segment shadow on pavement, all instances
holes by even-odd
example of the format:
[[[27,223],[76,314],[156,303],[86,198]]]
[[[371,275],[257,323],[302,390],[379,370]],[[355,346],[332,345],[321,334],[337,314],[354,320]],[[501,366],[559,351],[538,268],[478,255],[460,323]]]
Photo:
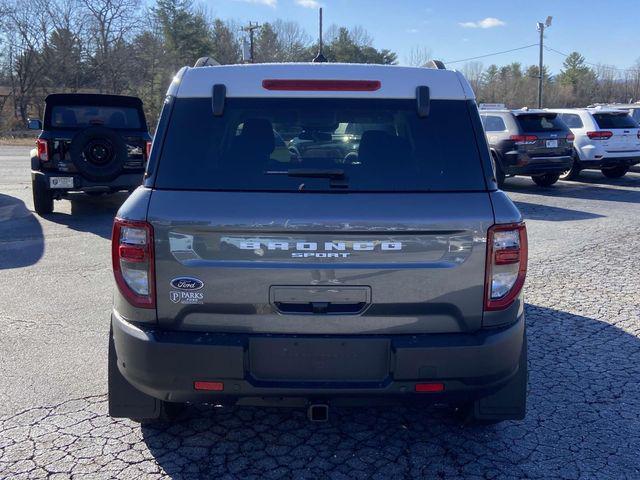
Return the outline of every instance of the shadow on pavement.
[[[44,240],[43,231],[39,221],[20,199],[0,193],[0,269],[20,268],[34,264],[39,261],[44,252]]]
[[[601,215],[583,211],[532,203],[519,201],[514,201],[514,203],[523,215],[525,220],[529,219],[533,220],[556,221],[565,221],[584,220],[604,217]]]
[[[637,452],[640,445],[640,346],[638,338],[612,325],[591,318],[527,304],[530,366],[528,416],[523,422],[508,422],[490,427],[460,426],[446,408],[399,407],[332,410],[329,423],[310,424],[302,411],[235,407],[189,407],[177,423],[142,427],[142,437],[161,468],[172,478],[426,478],[570,478],[638,478]]]
[[[93,196],[82,194],[75,194],[68,200],[61,201],[71,201],[71,213],[69,214],[54,211],[54,213],[46,217],[48,221],[64,225],[74,230],[89,232],[104,238],[110,238],[114,216],[122,204],[127,199],[129,194],[124,192],[109,195]]]
[[[609,179],[601,175],[597,177],[590,173],[582,173],[578,181],[561,181],[550,187],[542,188],[528,181],[517,178],[507,180],[503,189],[506,193],[528,193],[553,197],[557,197],[629,203],[640,203],[640,176],[636,175],[619,179]],[[637,187],[632,190],[625,188],[610,188],[602,184],[624,187]]]

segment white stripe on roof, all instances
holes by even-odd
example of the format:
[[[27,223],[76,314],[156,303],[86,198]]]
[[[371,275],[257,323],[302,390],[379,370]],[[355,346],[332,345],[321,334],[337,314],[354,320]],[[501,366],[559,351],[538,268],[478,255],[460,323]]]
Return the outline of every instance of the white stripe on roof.
[[[353,64],[321,63],[290,63],[286,64],[265,64],[231,65],[189,68],[185,70],[179,85],[172,84],[168,92],[182,98],[210,98],[214,84],[225,84],[228,97],[296,97],[329,98],[416,98],[416,86],[429,86],[431,99],[475,99],[473,92],[463,75],[455,71],[413,67]],[[357,92],[349,91],[271,91],[263,88],[261,82],[266,79],[366,80],[377,80],[381,82],[381,88],[376,91]]]

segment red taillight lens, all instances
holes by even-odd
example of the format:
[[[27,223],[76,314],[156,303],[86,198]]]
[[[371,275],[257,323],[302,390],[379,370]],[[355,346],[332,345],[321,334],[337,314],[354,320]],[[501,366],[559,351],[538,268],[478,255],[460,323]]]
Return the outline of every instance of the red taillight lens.
[[[574,142],[575,138],[575,135],[572,133],[568,133],[566,137],[567,142]]]
[[[588,139],[589,138],[595,140],[606,140],[612,137],[613,133],[610,131],[589,131],[591,132],[587,132]]]
[[[147,161],[150,157],[151,150],[152,146],[152,141],[147,141],[146,144],[146,151],[145,149],[146,155],[146,156]]]
[[[194,389],[201,391],[224,391],[224,386],[223,382],[199,381],[194,381]]]
[[[132,221],[115,218],[112,235],[112,260],[115,279],[120,292],[133,306],[144,308],[155,308],[155,281],[154,262],[153,229],[149,223],[141,221]]]
[[[526,276],[528,251],[526,227],[522,224],[496,225],[489,229],[487,237],[487,255],[485,289],[485,310],[489,311],[505,309],[512,304],[522,289]]]
[[[516,145],[528,145],[537,143],[538,137],[534,135],[511,135],[510,140],[514,141]]]
[[[381,89],[381,82],[377,80],[315,80],[293,79],[288,80],[272,79],[264,79],[262,83],[263,88],[268,90],[291,91],[375,91]]]
[[[37,139],[36,144],[37,142],[37,149],[38,157],[41,161],[46,162],[48,161],[48,141],[43,139]]]
[[[415,385],[415,391],[419,393],[433,393],[445,391],[445,387],[443,383],[419,383]]]

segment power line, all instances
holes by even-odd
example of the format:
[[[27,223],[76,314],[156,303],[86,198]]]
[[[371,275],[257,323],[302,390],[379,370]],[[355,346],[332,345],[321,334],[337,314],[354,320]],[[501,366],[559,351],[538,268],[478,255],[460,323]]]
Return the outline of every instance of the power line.
[[[582,63],[595,67],[601,67],[603,66],[609,69],[618,71],[623,72],[630,72],[628,71],[636,72],[640,70],[640,67],[631,68],[623,69],[604,64],[598,64],[590,62],[584,61]],[[562,56],[567,57],[571,55],[548,46],[544,46],[545,50],[553,52]]]
[[[532,44],[503,51],[495,52],[483,55],[472,57],[451,61],[444,61],[445,65],[458,63],[487,57],[497,55],[508,53],[533,47],[540,45],[537,43]]]

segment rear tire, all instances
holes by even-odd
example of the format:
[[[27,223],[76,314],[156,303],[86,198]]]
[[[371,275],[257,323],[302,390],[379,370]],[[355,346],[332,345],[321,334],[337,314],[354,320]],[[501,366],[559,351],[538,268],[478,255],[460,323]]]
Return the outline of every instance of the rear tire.
[[[459,419],[465,424],[488,425],[496,424],[508,420],[521,420],[525,418],[526,412],[526,404],[528,372],[527,338],[525,333],[518,371],[514,377],[503,387],[498,391],[486,397],[464,404],[455,411]]]
[[[624,176],[629,171],[629,167],[623,166],[619,166],[611,168],[601,169],[601,171],[604,176],[608,178],[620,178]]]
[[[32,189],[34,208],[37,214],[41,216],[47,214],[53,213],[53,205],[54,199],[51,191],[47,189],[44,183],[33,178],[32,183]]]
[[[506,175],[503,170],[501,166],[500,161],[497,159],[496,154],[492,153],[492,162],[495,174],[496,183],[499,189],[502,189],[505,183]]]
[[[543,175],[531,176],[532,180],[540,187],[549,187],[556,183],[559,179],[561,175],[557,174],[548,173]]]
[[[579,162],[576,156],[574,156],[571,166],[569,170],[559,175],[559,179],[564,181],[575,180],[577,179],[580,173],[581,169],[579,165]]]

